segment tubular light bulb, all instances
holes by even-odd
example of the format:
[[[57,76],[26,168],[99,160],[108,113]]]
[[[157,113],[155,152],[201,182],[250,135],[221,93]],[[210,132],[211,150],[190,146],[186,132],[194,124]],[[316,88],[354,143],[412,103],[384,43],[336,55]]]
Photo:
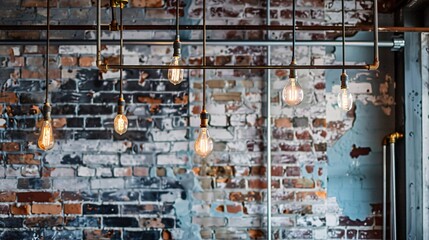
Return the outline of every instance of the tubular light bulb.
[[[40,135],[38,139],[38,147],[43,150],[49,150],[53,148],[54,144],[53,130],[52,121],[50,120],[44,120],[42,124]]]
[[[123,114],[117,114],[114,120],[114,128],[115,132],[119,134],[120,135],[124,134],[127,131],[128,127],[128,121],[127,117]]]
[[[304,93],[303,90],[299,84],[296,80],[296,78],[290,78],[290,80],[288,84],[283,88],[282,93],[282,97],[284,102],[290,106],[295,106],[301,103],[304,97]]]
[[[209,134],[209,132],[207,128],[203,127],[200,130],[199,136],[198,137],[195,143],[195,152],[200,156],[204,158],[206,157],[212,152],[213,148],[213,142]]]
[[[353,103],[353,97],[351,93],[349,92],[347,88],[342,88],[340,92],[337,97],[338,105],[342,110],[347,111],[351,110]]]
[[[173,69],[169,69],[168,72],[168,78],[171,83],[175,85],[176,85],[182,82],[183,81],[184,69],[181,69],[175,68]],[[170,64],[170,66],[179,66],[183,65],[180,56],[173,56],[173,58]]]

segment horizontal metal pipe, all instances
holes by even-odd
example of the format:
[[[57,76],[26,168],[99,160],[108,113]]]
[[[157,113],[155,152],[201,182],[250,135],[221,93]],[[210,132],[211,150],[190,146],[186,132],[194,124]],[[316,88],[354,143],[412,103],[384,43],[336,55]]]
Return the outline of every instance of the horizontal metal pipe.
[[[270,30],[274,31],[285,30],[291,31],[293,26],[281,25],[207,25],[207,30]],[[378,27],[379,32],[429,32],[429,27],[404,27],[387,26],[383,27]],[[175,25],[124,25],[124,30],[175,30]],[[52,25],[50,30],[97,30],[97,25]],[[295,30],[306,31],[341,31],[343,26],[297,26]],[[45,30],[45,25],[0,25],[0,30]],[[373,26],[346,26],[346,31],[374,31]],[[179,30],[202,30],[202,25],[181,25]],[[101,25],[101,30],[109,30],[109,25]]]
[[[235,40],[228,41],[220,40],[208,40],[206,45],[228,45],[257,46],[290,46],[293,44],[288,41],[283,41],[263,40],[259,41]],[[124,40],[125,45],[173,45],[173,40]],[[51,45],[93,45],[97,44],[97,40],[50,40]],[[296,46],[341,46],[341,41],[297,41]],[[43,45],[45,41],[43,40],[0,40],[0,45]],[[374,43],[371,41],[350,41],[346,42],[346,46],[365,47],[373,47]],[[202,45],[201,40],[189,40],[180,42],[183,45]],[[387,41],[378,43],[380,47],[393,47],[394,43],[391,41]],[[103,44],[111,45],[115,45],[119,44],[119,40],[103,40]]]
[[[246,65],[244,66],[235,65],[213,66],[189,65],[180,66],[158,65],[101,65],[99,69],[170,69],[174,68],[187,69],[262,69],[321,69],[365,69],[369,70],[369,65],[310,65],[276,65],[250,66]]]

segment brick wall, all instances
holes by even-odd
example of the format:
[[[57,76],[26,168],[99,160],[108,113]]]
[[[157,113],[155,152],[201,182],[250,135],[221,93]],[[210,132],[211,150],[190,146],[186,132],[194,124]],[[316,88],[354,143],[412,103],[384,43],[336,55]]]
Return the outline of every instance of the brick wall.
[[[271,71],[272,85],[272,115],[268,120],[265,114],[266,72],[254,70],[208,70],[208,110],[211,115],[210,130],[215,142],[214,153],[204,161],[193,153],[192,145],[198,130],[202,94],[201,71],[190,69],[185,82],[177,86],[170,85],[163,70],[125,70],[124,92],[129,126],[128,132],[121,136],[113,132],[113,125],[119,88],[117,71],[99,72],[95,65],[95,45],[68,45],[52,46],[50,50],[50,84],[56,143],[53,150],[45,153],[37,149],[38,127],[42,118],[41,109],[44,99],[44,45],[9,45],[0,47],[2,93],[0,97],[0,132],[1,138],[0,239],[102,239],[266,239],[266,148],[272,149],[273,197],[273,222],[274,236],[279,239],[378,239],[381,231],[380,199],[372,203],[373,209],[359,221],[344,215],[340,195],[328,195],[328,159],[349,166],[349,158],[329,154],[329,150],[349,153],[351,146],[338,144],[359,119],[365,121],[368,104],[374,112],[389,116],[385,112],[393,103],[389,102],[391,82],[386,79],[390,71],[371,73],[357,71],[351,72],[352,86],[359,100],[355,110],[345,115],[335,108],[333,88],[338,88],[339,73],[335,72],[335,79],[328,79],[329,71],[300,70],[298,74],[307,97],[299,108],[289,108],[281,103],[279,96],[287,71]],[[208,24],[259,24],[264,22],[266,1],[209,1]],[[155,0],[131,1],[125,12],[126,24],[174,24],[174,2]],[[248,64],[261,65],[266,63],[267,48],[259,46],[208,46],[207,53],[210,64]],[[46,2],[37,0],[13,0],[0,11],[0,23],[5,24],[46,24]],[[315,25],[324,24],[331,25],[340,23],[340,1],[298,0],[298,24]],[[58,1],[51,1],[53,24],[93,24],[95,14],[94,1]],[[168,61],[172,52],[171,46],[130,46],[124,50],[126,64],[160,64]],[[298,64],[338,62],[336,53],[328,53],[324,47],[303,47],[296,48]],[[348,24],[361,24],[371,21],[372,1],[354,1],[346,1]],[[292,1],[272,1],[271,24],[290,24]],[[210,39],[264,39],[264,33],[260,31],[209,31]],[[201,16],[202,1],[184,1],[182,23],[199,24]],[[126,39],[173,39],[173,31],[135,32],[125,32]],[[44,31],[1,31],[0,39],[44,39]],[[94,39],[93,31],[53,31],[53,39]],[[272,64],[290,63],[290,47],[272,47]],[[201,64],[202,47],[184,46],[183,53],[189,64]],[[319,33],[299,32],[298,39],[330,39],[339,33],[327,32]],[[107,45],[102,54],[111,61],[117,60],[119,47]],[[273,123],[271,147],[266,145],[266,120]],[[290,33],[279,31],[269,33],[271,39],[290,39]],[[182,39],[200,39],[201,32],[182,31]],[[379,126],[376,131],[388,133],[390,126]],[[109,10],[103,12],[103,22],[109,22]],[[117,33],[104,32],[104,37],[117,38]],[[379,189],[379,185],[371,184],[364,189]],[[366,144],[377,150],[373,142],[362,140]],[[368,178],[380,173],[365,173]]]

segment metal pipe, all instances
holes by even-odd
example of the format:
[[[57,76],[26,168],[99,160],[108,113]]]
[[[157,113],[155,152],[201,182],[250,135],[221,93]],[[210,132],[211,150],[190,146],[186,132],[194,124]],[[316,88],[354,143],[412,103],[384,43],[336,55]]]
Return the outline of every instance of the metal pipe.
[[[265,29],[273,31],[288,31],[292,30],[292,26],[284,25],[207,25],[207,30],[258,30]],[[377,27],[379,32],[429,32],[429,27],[408,27],[386,26],[381,27]],[[124,25],[124,30],[175,30],[175,25]],[[95,25],[53,25],[50,30],[97,30],[99,26]],[[306,26],[296,26],[296,30],[303,31],[342,31],[342,26]],[[0,25],[0,30],[30,30],[34,31],[39,30],[44,30],[44,25]],[[350,32],[359,31],[365,31],[370,32],[374,31],[374,26],[349,26],[345,29]],[[181,25],[179,30],[202,30],[202,25]],[[109,30],[109,24],[100,25],[101,30]]]
[[[378,5],[377,0],[374,0],[373,14],[374,18],[374,29],[373,27],[374,33],[374,59],[372,64],[368,65],[368,69],[370,70],[374,70],[378,69],[379,65],[379,56],[378,43],[379,39],[378,24]]]
[[[227,41],[223,40],[207,40],[207,45],[217,45],[240,46],[292,46],[292,43],[278,40],[262,40],[258,41],[250,40],[231,40]],[[136,40],[124,39],[124,45],[171,45],[171,40]],[[97,45],[97,40],[88,40],[84,39],[78,40],[57,40],[50,40],[52,45]],[[297,41],[295,46],[341,46],[341,41],[307,41]],[[44,40],[0,40],[0,45],[40,45],[44,44]],[[373,41],[348,41],[345,46],[362,47],[373,47],[374,45]],[[181,45],[202,45],[203,43],[198,40],[189,40],[185,41],[181,41]],[[396,46],[393,41],[384,41],[379,43],[379,47],[386,47],[391,48]],[[103,40],[103,43],[107,45],[118,45],[118,40],[110,40]],[[405,43],[401,43],[398,47],[402,47]],[[398,42],[398,39],[394,40]]]
[[[386,162],[387,154],[387,142],[385,141],[383,141],[383,192],[382,219],[382,232],[383,240],[386,240],[387,238],[386,234],[387,220],[387,165],[386,167],[387,161]]]
[[[391,184],[390,182],[391,188],[391,236],[391,240],[396,240],[396,190],[396,186],[395,181],[396,177],[395,160],[395,145],[394,141],[393,144],[391,141],[390,146],[390,151],[391,171]]]
[[[96,57],[96,63],[97,67],[100,67],[102,65],[101,58],[101,12],[100,14],[101,8],[101,0],[97,0],[97,6],[96,15],[97,21],[96,19],[97,24],[96,26],[97,32],[96,30],[97,37],[96,42],[97,40]]]
[[[245,66],[231,65],[215,66],[209,65],[211,66],[193,65],[176,66],[158,65],[104,65],[100,66],[109,69],[171,69],[175,68],[186,69],[343,69],[341,68],[350,69],[364,69],[368,70],[368,64],[362,65],[313,65],[275,65],[253,66]]]
[[[272,183],[271,151],[271,147],[267,147],[267,206],[267,228],[268,240],[272,240],[272,191],[271,187]],[[267,146],[271,146],[271,74],[271,69],[266,70],[267,94]],[[266,21],[269,26],[271,21],[270,16],[270,8],[271,10],[270,3],[272,1],[267,1],[266,12]],[[271,47],[269,44],[267,47],[267,53],[266,57],[268,65],[271,65]],[[269,30],[265,30],[267,31],[267,38],[270,39]]]

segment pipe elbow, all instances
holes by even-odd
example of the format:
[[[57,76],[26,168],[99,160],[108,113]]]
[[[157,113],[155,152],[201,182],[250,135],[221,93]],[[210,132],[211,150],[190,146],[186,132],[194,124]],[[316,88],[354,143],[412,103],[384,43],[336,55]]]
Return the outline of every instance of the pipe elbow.
[[[373,63],[368,65],[368,70],[377,70],[379,67],[380,63],[378,59],[375,59]]]

